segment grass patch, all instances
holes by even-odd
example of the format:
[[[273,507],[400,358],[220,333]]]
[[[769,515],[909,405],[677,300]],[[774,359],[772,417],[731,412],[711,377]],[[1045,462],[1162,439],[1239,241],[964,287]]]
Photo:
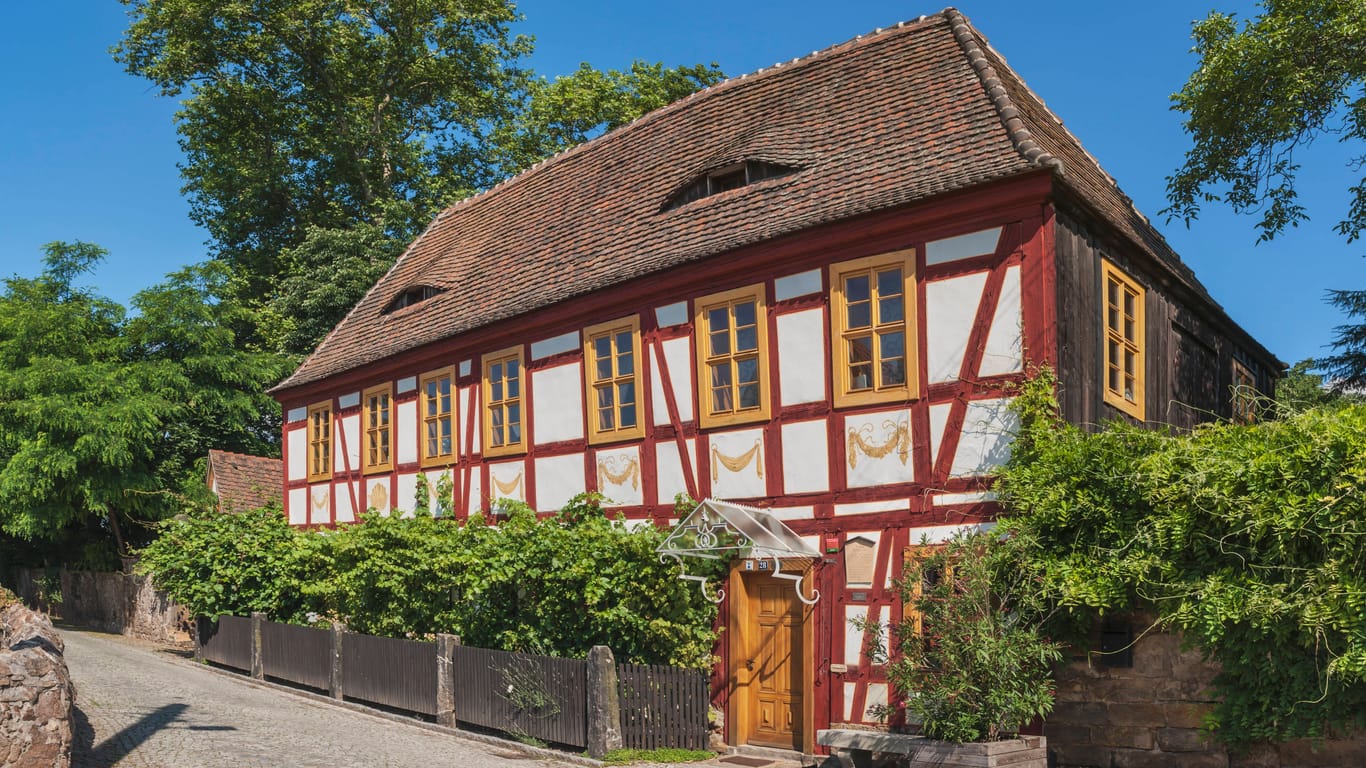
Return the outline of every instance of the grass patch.
[[[705,750],[694,750],[674,748],[662,748],[650,750],[640,749],[627,749],[623,748],[611,750],[604,756],[602,762],[607,765],[624,765],[632,763],[679,763],[703,761],[716,757],[716,753]]]

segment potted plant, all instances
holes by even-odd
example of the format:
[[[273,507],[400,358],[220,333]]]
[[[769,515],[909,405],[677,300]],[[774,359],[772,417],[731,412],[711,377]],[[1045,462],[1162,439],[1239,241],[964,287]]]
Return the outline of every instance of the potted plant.
[[[905,608],[900,625],[893,628],[894,653],[888,667],[888,678],[903,696],[907,723],[916,726],[927,741],[910,755],[910,765],[980,765],[1046,766],[1046,749],[1043,736],[1020,737],[1020,729],[1051,712],[1053,701],[1052,666],[1062,658],[1062,646],[1046,637],[1040,629],[1047,607],[1021,538],[974,530],[958,534],[942,546],[920,546],[908,561],[899,587]]]

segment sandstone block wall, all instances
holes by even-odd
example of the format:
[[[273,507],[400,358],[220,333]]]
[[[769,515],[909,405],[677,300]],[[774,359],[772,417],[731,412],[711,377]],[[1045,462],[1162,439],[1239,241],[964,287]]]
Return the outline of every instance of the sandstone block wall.
[[[16,603],[0,610],[0,765],[16,768],[66,768],[71,764],[72,734],[71,716],[75,693],[63,656],[64,645],[47,618]]]
[[[1330,766],[1366,766],[1366,736],[1313,743],[1305,741],[1259,746],[1243,754],[1235,754],[1200,730],[1205,716],[1215,703],[1209,688],[1219,667],[1202,659],[1199,651],[1183,651],[1177,635],[1153,632],[1139,638],[1133,646],[1133,666],[1128,668],[1106,667],[1080,656],[1058,670],[1056,706],[1042,730],[1048,739],[1051,764],[1064,768],[1326,768]]]
[[[49,609],[44,603],[39,585],[44,575],[43,570],[19,569],[16,574],[17,593],[27,602],[73,623],[107,632],[129,635],[158,642],[189,647],[192,643],[192,620],[187,611],[154,587],[148,577],[124,573],[69,571],[63,570],[60,574],[61,603]]]

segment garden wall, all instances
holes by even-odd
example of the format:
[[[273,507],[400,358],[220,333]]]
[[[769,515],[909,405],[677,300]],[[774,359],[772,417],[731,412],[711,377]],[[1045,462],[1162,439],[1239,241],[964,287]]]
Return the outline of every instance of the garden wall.
[[[37,569],[17,569],[15,580],[19,596],[26,602],[70,622],[102,631],[133,636],[157,642],[188,647],[192,645],[192,620],[187,611],[156,589],[147,576],[122,573],[74,571],[62,570],[59,575],[60,595],[47,595],[42,588],[45,572]]]
[[[1044,727],[1051,763],[1063,768],[1085,767],[1110,768],[1323,768],[1342,766],[1366,766],[1366,737],[1326,740],[1316,745],[1306,740],[1256,747],[1243,755],[1232,754],[1221,744],[1209,741],[1199,727],[1214,703],[1208,689],[1219,667],[1203,660],[1198,651],[1182,651],[1178,635],[1151,632],[1133,643],[1132,667],[1106,667],[1080,656],[1058,670],[1056,705]]]
[[[0,610],[0,765],[15,768],[65,768],[70,765],[72,744],[71,716],[75,693],[63,656],[64,646],[47,617],[18,603],[14,603]]]

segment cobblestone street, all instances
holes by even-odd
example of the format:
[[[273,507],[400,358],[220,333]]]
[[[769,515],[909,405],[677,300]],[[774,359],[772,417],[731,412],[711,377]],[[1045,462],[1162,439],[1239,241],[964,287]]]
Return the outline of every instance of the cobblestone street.
[[[162,650],[121,637],[65,628],[60,632],[67,645],[66,657],[77,689],[75,768],[287,768],[316,766],[508,768],[538,765],[553,768],[568,764],[545,760],[509,748],[488,745],[407,725],[250,684],[186,662]]]

